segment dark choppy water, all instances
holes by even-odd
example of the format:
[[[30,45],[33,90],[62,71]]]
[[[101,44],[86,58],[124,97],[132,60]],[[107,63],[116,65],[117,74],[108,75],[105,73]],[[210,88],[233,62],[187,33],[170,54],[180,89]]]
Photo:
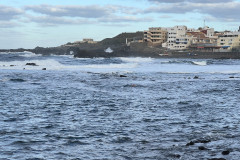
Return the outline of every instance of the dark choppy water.
[[[75,160],[126,160],[138,160],[145,159],[164,160],[169,159],[196,160],[222,157],[229,160],[240,160],[240,154],[240,109],[239,101],[240,95],[240,60],[182,60],[141,58],[85,59],[74,59],[69,56],[39,56],[29,53],[17,53],[15,54],[0,54],[0,160],[54,160],[58,159]],[[35,62],[38,66],[26,66],[25,63]],[[225,150],[230,150],[230,155],[224,155],[220,153]],[[191,141],[198,142],[193,145],[185,145]],[[198,146],[204,146],[205,150],[199,150]],[[46,71],[40,70],[47,67]],[[196,75],[199,79],[193,79]],[[15,57],[11,60],[10,56]],[[119,77],[123,75],[128,77]]]

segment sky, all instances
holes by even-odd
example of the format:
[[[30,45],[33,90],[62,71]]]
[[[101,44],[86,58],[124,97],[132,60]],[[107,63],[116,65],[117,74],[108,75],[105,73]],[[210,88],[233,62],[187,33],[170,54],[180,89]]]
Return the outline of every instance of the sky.
[[[0,49],[33,48],[38,47],[53,47],[68,43],[82,40],[84,38],[92,38],[97,41],[107,38],[113,37],[123,32],[133,32],[146,30],[150,27],[172,27],[176,25],[184,25],[190,28],[198,28],[204,26],[204,19],[206,25],[218,31],[228,30],[233,31],[238,30],[240,23],[240,0],[38,0],[0,0]]]

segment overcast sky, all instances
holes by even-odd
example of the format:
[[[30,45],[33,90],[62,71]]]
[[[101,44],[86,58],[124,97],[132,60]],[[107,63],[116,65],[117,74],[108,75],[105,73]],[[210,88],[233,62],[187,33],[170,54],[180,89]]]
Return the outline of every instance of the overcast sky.
[[[131,32],[147,30],[150,27],[171,27],[177,25],[185,25],[190,28],[195,28],[202,27],[205,19],[207,26],[212,27],[219,31],[228,30],[237,30],[240,25],[240,0],[43,0],[39,1],[35,0],[0,0],[0,49],[19,48],[35,48],[36,46],[49,47],[58,46],[70,42],[78,41],[84,38],[92,38],[96,40],[113,37],[122,32]]]

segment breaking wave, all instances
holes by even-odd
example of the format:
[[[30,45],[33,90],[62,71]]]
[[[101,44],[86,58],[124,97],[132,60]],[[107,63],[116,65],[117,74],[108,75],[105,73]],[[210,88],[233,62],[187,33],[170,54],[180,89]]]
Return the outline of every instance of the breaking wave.
[[[47,59],[45,60],[31,60],[19,61],[1,62],[0,65],[0,69],[15,69],[20,70],[24,69],[29,70],[41,70],[44,68],[46,68],[48,70],[82,70],[84,71],[88,70],[92,71],[97,70],[99,71],[103,70],[120,69],[128,69],[137,67],[137,64],[135,63],[130,63],[112,64],[114,63],[106,64],[84,64],[86,65],[78,64],[72,64],[74,65],[68,64],[63,64],[56,60],[52,59]],[[36,64],[34,65],[27,65],[28,63],[32,64]]]
[[[119,68],[133,68],[137,67],[137,64],[107,64],[105,65],[90,65],[78,66],[81,68],[91,68],[100,69],[104,69]]]
[[[164,61],[160,63],[165,64],[191,64],[195,65],[206,66],[208,64],[207,61],[197,61],[183,60],[170,60],[168,61]]]
[[[148,58],[134,57],[129,58],[121,57],[120,59],[125,62],[133,62],[137,63],[144,62],[152,62],[153,60],[153,58]]]
[[[192,61],[193,64],[202,66],[206,66],[207,65],[207,61]]]
[[[36,54],[32,52],[24,51],[26,52],[22,52],[24,53],[19,55],[20,56],[29,58],[32,57],[38,57],[43,55],[39,54]]]
[[[33,60],[17,61],[1,62],[0,64],[0,68],[3,69],[29,69],[33,70],[38,69],[42,69],[44,66],[44,68],[57,69],[64,67],[64,66],[57,61],[52,59],[49,59],[45,60]],[[35,66],[27,65],[26,64],[28,63],[32,63],[36,64]]]

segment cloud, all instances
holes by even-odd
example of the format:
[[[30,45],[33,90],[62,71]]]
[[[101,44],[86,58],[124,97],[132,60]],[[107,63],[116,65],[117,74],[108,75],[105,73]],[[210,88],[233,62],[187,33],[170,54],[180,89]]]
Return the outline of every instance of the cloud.
[[[184,4],[186,5],[179,3],[175,3],[177,4],[172,5],[174,4],[164,4],[164,5],[162,4],[158,6],[151,7],[145,10],[144,13],[180,13],[185,14],[183,13],[194,11],[194,9],[197,9],[192,7],[194,6],[188,4]]]
[[[153,2],[166,3],[176,3],[183,2],[186,0],[149,0],[147,1]]]
[[[58,17],[52,16],[36,16],[28,15],[28,22],[34,22],[41,25],[42,26],[48,26],[65,25],[74,25],[87,24],[91,24],[96,23],[96,21],[92,21],[87,19],[73,18]]]
[[[134,15],[138,13],[139,9],[133,7],[129,7],[120,5],[107,5],[103,7],[108,10],[109,13],[119,13],[123,14]]]
[[[21,26],[21,25],[15,22],[7,21],[0,21],[0,28],[12,28]]]
[[[172,21],[182,23],[191,22],[189,20],[185,19],[175,19]]]
[[[104,17],[115,14],[123,14],[132,15],[136,14],[139,10],[139,9],[132,7],[123,6],[119,5],[107,5],[103,6],[97,5],[81,6],[79,5],[73,6],[65,5],[67,6],[59,5],[37,5],[33,6],[26,6],[23,8],[27,11],[30,11],[41,14],[50,16],[67,17],[72,17],[91,18],[99,18]]]
[[[166,3],[181,3],[185,2],[198,3],[216,3],[229,2],[233,2],[233,0],[147,0],[151,2]]]
[[[62,17],[48,16],[36,16],[28,15],[28,21],[24,21],[28,23],[31,22],[32,22],[36,23],[44,27],[54,26],[61,25],[76,25],[95,24],[104,24],[105,26],[105,23],[112,24],[128,23],[135,22],[133,23],[142,22],[150,22],[154,20],[151,18],[139,18],[132,16],[112,16],[96,19],[75,18]]]
[[[224,21],[222,20],[229,21],[240,21],[240,17],[239,16],[240,12],[239,7],[240,9],[240,2],[234,1],[235,2],[221,3],[173,3],[163,4],[156,6],[148,8],[143,12],[146,13],[162,13],[167,14],[165,13],[174,14],[183,14],[192,12],[196,13],[199,13],[204,15],[208,15],[216,18],[219,20]],[[208,0],[204,0],[206,1]]]
[[[172,16],[166,15],[162,15],[158,18],[167,18],[165,19],[169,18],[172,18]]]
[[[240,21],[240,17],[239,16],[240,12],[239,7],[240,9],[240,2],[233,2],[231,3],[219,4],[213,5],[209,5],[206,7],[201,9],[201,13],[206,13],[220,20],[233,21]]]
[[[186,0],[187,2],[196,3],[224,3],[233,2],[233,0]]]
[[[101,18],[100,17],[99,22],[106,22],[115,23],[130,22],[150,22],[154,20],[151,18],[145,18],[147,17],[143,18],[139,18],[134,16],[111,16],[107,17]]]
[[[18,16],[23,14],[25,12],[21,9],[15,8],[7,6],[0,5],[0,20],[9,20],[14,19]]]
[[[87,24],[100,23],[98,24],[107,23],[120,23],[147,22],[154,21],[152,20],[154,19],[141,16],[142,17],[137,17],[135,14],[137,10],[136,8],[131,7],[127,7],[119,5],[113,5],[99,6],[95,5],[89,6],[61,6],[55,5],[57,6],[49,5],[38,5],[34,6],[26,6],[25,9],[28,14],[28,18],[30,22],[34,22],[40,24],[44,26],[51,26],[61,24],[77,24]],[[35,13],[33,17],[33,12]],[[36,12],[37,14],[39,16],[36,16]]]
[[[108,9],[96,5],[88,6],[61,6],[43,5],[38,5],[36,6],[27,6],[26,5],[25,10],[30,10],[36,13],[39,13],[45,15],[51,16],[66,17],[74,17],[91,18],[97,18],[106,16],[109,14],[110,14]]]

